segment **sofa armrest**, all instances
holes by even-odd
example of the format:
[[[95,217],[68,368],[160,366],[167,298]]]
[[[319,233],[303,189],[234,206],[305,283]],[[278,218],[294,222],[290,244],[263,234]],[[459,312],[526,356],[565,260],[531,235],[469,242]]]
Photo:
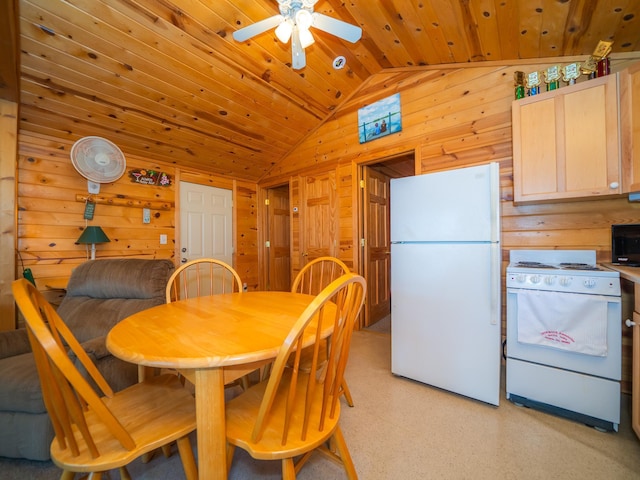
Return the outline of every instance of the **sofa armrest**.
[[[26,353],[31,351],[31,349],[26,329],[22,328],[21,329],[5,331],[0,332],[0,359],[14,356]]]

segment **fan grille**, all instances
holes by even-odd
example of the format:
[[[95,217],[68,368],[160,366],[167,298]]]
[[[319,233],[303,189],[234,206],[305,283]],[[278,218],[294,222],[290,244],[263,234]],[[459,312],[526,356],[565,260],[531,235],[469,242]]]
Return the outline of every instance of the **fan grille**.
[[[76,170],[84,177],[92,182],[101,183],[105,183],[115,181],[123,175],[126,169],[126,163],[124,155],[120,149],[112,142],[101,137],[90,136],[81,139],[73,144],[70,155],[72,163]]]

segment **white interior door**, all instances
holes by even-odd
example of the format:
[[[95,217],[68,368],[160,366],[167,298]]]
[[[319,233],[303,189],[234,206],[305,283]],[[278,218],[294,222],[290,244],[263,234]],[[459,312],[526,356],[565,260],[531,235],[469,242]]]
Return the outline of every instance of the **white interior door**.
[[[215,258],[232,265],[233,257],[232,218],[232,191],[225,189],[184,182],[180,182],[180,204],[181,232],[180,259],[182,263],[200,258]]]

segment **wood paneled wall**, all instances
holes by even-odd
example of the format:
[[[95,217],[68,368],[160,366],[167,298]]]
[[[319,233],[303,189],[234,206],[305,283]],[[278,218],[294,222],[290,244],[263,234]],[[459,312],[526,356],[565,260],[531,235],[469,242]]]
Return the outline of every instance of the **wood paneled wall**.
[[[87,195],[87,181],[75,171],[69,158],[70,142],[27,132],[20,132],[18,159],[18,230],[17,239],[19,255],[17,268],[19,277],[23,267],[31,268],[38,287],[45,291],[47,284],[55,280],[68,278],[73,268],[87,259],[87,251],[84,245],[74,244],[86,225],[98,225],[104,230],[111,242],[96,246],[96,258],[125,257],[175,259],[179,241],[179,217],[176,202],[179,180],[232,189],[234,201],[234,265],[250,290],[258,287],[256,196],[256,184],[209,175],[201,172],[181,171],[175,167],[124,153],[127,158],[127,173],[113,184],[103,184],[95,197],[108,203],[96,203],[93,220],[84,220],[85,203],[77,199]],[[172,180],[171,186],[151,186],[134,183],[129,179],[128,171],[137,169],[158,170],[169,174]],[[145,225],[142,220],[142,206],[149,206],[151,210],[151,222]],[[167,235],[167,244],[160,244],[160,234]]]
[[[513,73],[518,70],[526,71],[542,70],[555,63],[565,64],[579,59],[573,57],[513,65],[485,64],[481,66],[395,70],[370,77],[363,88],[327,122],[304,142],[284,161],[279,163],[263,181],[270,182],[293,171],[322,172],[328,169],[374,163],[390,156],[409,151],[416,152],[416,172],[425,173],[495,161],[500,163],[502,212],[502,260],[503,278],[511,249],[596,249],[598,262],[611,261],[610,224],[640,222],[640,204],[629,202],[625,194],[611,199],[530,205],[513,205],[512,141],[511,134],[511,106],[514,96]],[[361,107],[400,91],[402,115],[402,132],[359,145],[357,130],[357,110]],[[630,390],[631,331],[623,326],[623,390]],[[355,198],[352,204],[342,202],[338,211],[341,228],[357,230],[353,217],[358,215]],[[618,71],[640,60],[640,56],[612,59],[612,71]],[[504,300],[503,294],[503,332],[506,332]],[[349,235],[341,231],[345,239]]]
[[[500,162],[503,235],[503,272],[511,249],[526,248],[563,248],[595,249],[600,262],[610,259],[609,226],[613,223],[640,222],[640,205],[628,202],[626,196],[604,200],[519,206],[513,204],[513,190],[511,140],[511,110],[514,71],[542,69],[553,63],[569,63],[575,57],[514,65],[487,64],[439,68],[431,67],[398,69],[370,77],[363,88],[270,173],[261,184],[272,185],[288,183],[292,177],[337,171],[339,231],[339,255],[359,269],[357,241],[357,167],[403,152],[416,152],[416,172],[423,173],[495,161]],[[50,279],[68,276],[74,266],[86,259],[84,247],[74,245],[85,223],[82,217],[84,204],[75,200],[77,194],[86,193],[86,181],[75,172],[68,158],[71,141],[28,132],[20,132],[18,195],[19,218],[18,244],[25,266],[31,267],[40,286]],[[114,184],[103,186],[102,193],[171,204],[170,210],[152,210],[152,224],[143,226],[141,209],[127,206],[98,205],[92,224],[102,226],[113,242],[98,246],[98,256],[136,256],[154,258],[174,258],[176,237],[175,187],[147,187],[132,184],[124,177]],[[208,175],[204,172],[180,172],[175,166],[158,164],[151,159],[127,155],[129,168],[159,168],[178,179],[214,185],[219,182],[230,184],[234,190],[236,256],[233,264],[250,287],[259,286],[256,185]],[[402,132],[359,145],[357,134],[357,109],[397,92],[401,94],[403,127]],[[630,338],[625,330],[624,348],[625,370],[623,387],[628,387],[630,350]],[[612,69],[616,72],[640,58],[628,56],[612,60]],[[159,244],[159,233],[167,233],[169,240],[167,247]],[[299,187],[294,180],[290,185],[293,196]]]

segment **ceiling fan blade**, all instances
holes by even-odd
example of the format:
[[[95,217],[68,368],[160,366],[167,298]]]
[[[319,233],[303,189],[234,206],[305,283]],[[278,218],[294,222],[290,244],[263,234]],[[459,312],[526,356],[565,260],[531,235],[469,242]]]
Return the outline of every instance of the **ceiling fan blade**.
[[[242,42],[251,38],[279,25],[286,18],[279,14],[262,20],[233,32],[233,38],[237,41]]]
[[[362,32],[362,28],[316,12],[312,14],[313,20],[312,26],[335,36],[353,43],[357,42],[361,38]]]
[[[299,31],[297,27],[294,27],[292,34],[291,40],[292,56],[292,68],[297,70],[305,67],[306,63],[306,56],[305,51],[301,44],[300,39]]]

